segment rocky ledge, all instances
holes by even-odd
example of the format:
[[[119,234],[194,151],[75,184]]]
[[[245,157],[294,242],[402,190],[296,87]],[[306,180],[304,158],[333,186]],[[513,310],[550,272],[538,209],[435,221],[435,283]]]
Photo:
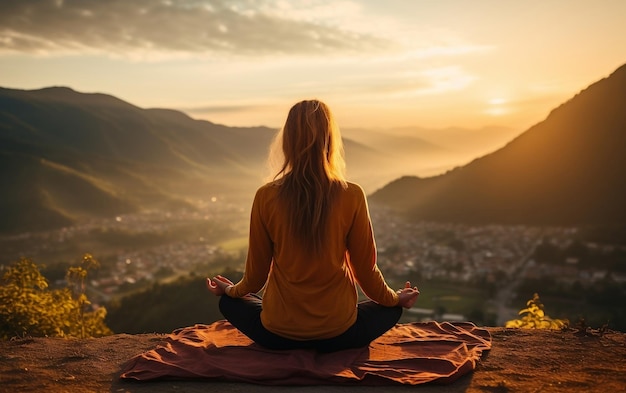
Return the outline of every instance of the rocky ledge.
[[[517,392],[617,392],[626,391],[626,333],[610,331],[578,330],[571,329],[560,331],[489,328],[493,338],[493,348],[484,354],[475,371],[450,385],[425,385],[420,387],[420,393]],[[347,387],[333,386],[278,387],[209,381],[165,381],[137,383],[118,380],[120,365],[133,356],[153,348],[162,342],[164,335],[154,334],[131,335],[120,334],[96,339],[24,338],[0,342],[0,392],[143,392],[147,393],[220,391],[224,393],[235,392],[293,392],[326,393],[345,392]],[[350,391],[356,390],[365,393],[381,392],[381,387],[351,387]],[[415,387],[385,387],[385,391],[414,391]]]

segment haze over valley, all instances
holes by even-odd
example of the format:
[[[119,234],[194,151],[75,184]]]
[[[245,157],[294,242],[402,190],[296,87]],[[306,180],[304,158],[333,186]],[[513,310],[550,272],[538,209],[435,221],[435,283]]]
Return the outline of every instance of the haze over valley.
[[[267,163],[269,148],[277,130],[264,127],[245,128],[230,127],[192,118],[181,112],[164,109],[143,109],[105,94],[84,94],[63,86],[30,91],[0,89],[3,146],[0,151],[7,174],[3,178],[3,214],[6,218],[0,229],[11,232],[61,226],[88,219],[166,207],[170,209],[197,208],[217,197],[221,203],[236,203],[246,210],[254,191],[273,174]],[[402,176],[438,174],[497,148],[516,134],[510,129],[493,127],[480,130],[453,128],[438,131],[418,128],[398,131],[347,129],[344,138],[349,178],[359,183],[369,193]],[[475,135],[475,144],[467,143]]]

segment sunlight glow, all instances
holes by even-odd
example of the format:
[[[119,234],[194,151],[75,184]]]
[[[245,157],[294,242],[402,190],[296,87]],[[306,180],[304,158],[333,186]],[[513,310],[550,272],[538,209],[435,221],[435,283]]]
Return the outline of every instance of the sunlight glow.
[[[502,105],[508,102],[507,101],[507,100],[503,98],[493,98],[488,101],[489,105],[496,106]]]
[[[489,107],[485,111],[486,114],[496,117],[505,115],[511,112],[507,106],[508,100],[500,97],[496,97],[488,100]]]
[[[459,66],[451,66],[445,67],[422,71],[420,74],[426,79],[430,86],[416,90],[417,94],[422,95],[441,94],[446,92],[463,90],[476,80],[476,77],[468,73]]]

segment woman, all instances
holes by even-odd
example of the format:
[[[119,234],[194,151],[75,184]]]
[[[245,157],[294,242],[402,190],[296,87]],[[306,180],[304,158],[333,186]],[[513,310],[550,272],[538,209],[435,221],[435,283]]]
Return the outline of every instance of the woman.
[[[345,181],[343,151],[341,136],[328,107],[320,101],[308,100],[293,105],[277,141],[282,141],[283,164],[273,181],[261,187],[256,193],[251,212],[248,254],[243,278],[236,285],[222,275],[207,279],[209,290],[220,298],[220,311],[229,322],[258,344],[271,349],[311,348],[326,352],[366,346],[396,324],[402,314],[402,307],[410,308],[420,292],[407,281],[405,288],[396,292],[388,286],[376,264],[376,250],[366,198],[360,186]],[[370,300],[357,304],[357,283]],[[254,295],[264,287],[263,297]]]

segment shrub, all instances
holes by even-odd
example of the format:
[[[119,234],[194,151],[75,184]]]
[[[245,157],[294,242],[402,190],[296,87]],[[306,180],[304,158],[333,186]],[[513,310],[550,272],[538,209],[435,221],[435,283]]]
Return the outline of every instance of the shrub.
[[[68,285],[61,289],[49,289],[48,281],[41,273],[38,266],[30,259],[22,258],[9,267],[4,273],[0,282],[0,338],[5,339],[15,336],[46,336],[69,337],[96,337],[113,334],[104,322],[106,311],[105,307],[94,310],[89,310],[90,303],[85,294],[85,286],[84,281],[90,268],[97,266],[97,261],[87,253],[83,258],[81,266],[69,268],[67,276]]]
[[[567,328],[570,322],[566,319],[553,319],[546,315],[544,311],[544,306],[541,302],[537,293],[535,293],[532,299],[527,302],[527,307],[519,311],[518,315],[524,315],[519,319],[511,320],[506,322],[506,327],[510,328],[561,329]]]

